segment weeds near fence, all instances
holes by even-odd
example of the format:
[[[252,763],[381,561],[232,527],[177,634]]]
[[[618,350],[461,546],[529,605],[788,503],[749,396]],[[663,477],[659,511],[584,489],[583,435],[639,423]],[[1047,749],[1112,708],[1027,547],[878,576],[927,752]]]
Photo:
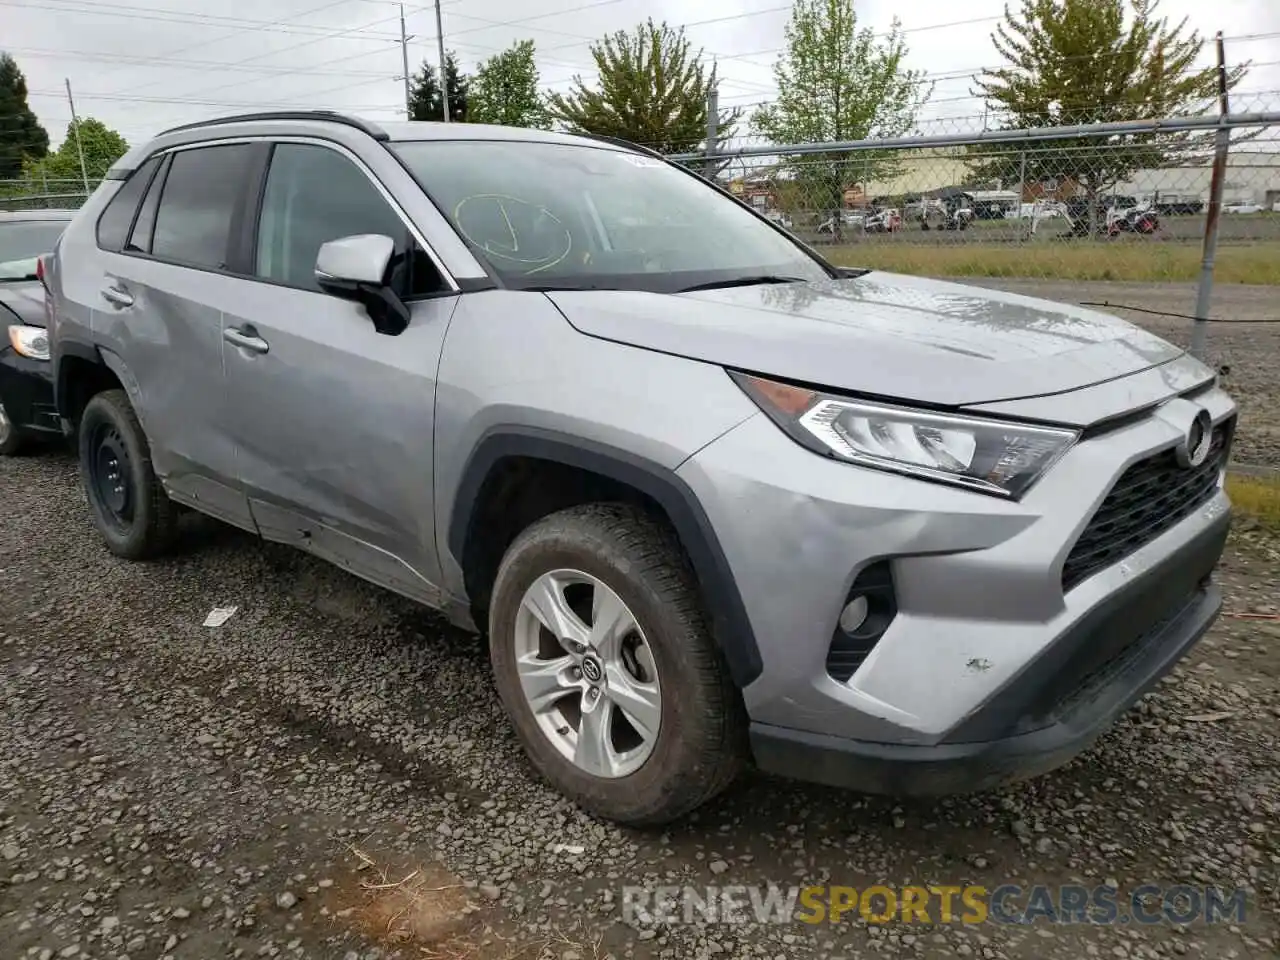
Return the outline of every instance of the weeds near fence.
[[[1232,474],[1228,476],[1226,485],[1227,491],[1237,515],[1253,519],[1258,523],[1276,531],[1280,531],[1280,477],[1257,477]]]
[[[1155,243],[1146,240],[1059,243],[1051,246],[1006,244],[990,245],[974,243],[926,246],[922,245],[864,243],[823,249],[822,253],[841,266],[862,266],[898,273],[946,277],[1031,278],[1077,281],[1194,282],[1200,271],[1200,250],[1192,245]],[[1280,241],[1218,248],[1214,276],[1218,283],[1280,285]]]

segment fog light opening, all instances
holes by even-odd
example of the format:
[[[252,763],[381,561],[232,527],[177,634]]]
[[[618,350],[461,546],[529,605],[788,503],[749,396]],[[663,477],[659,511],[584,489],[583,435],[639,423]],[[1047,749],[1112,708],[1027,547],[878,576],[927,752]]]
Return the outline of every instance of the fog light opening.
[[[842,611],[839,620],[839,628],[845,633],[854,635],[866,620],[869,613],[869,605],[866,597],[861,595],[853,598]]]
[[[858,574],[841,609],[826,660],[827,671],[832,678],[841,682],[847,682],[870,654],[896,615],[897,607],[890,560],[883,560],[872,564]]]

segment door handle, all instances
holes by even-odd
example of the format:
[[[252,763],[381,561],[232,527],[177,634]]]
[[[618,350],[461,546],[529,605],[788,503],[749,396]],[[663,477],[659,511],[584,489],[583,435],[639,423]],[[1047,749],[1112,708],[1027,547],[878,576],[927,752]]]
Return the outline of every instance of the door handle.
[[[106,287],[101,291],[103,298],[115,305],[122,307],[127,307],[133,305],[134,299],[132,295],[125,289],[119,286],[113,284]]]
[[[246,330],[233,328],[228,328],[223,330],[223,337],[226,341],[251,352],[259,354],[267,354],[270,345],[250,328]]]

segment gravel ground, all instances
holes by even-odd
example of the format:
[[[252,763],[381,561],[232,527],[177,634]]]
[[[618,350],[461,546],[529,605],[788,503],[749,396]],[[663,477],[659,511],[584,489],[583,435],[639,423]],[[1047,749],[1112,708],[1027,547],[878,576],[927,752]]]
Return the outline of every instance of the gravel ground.
[[[481,645],[412,606],[310,558],[191,516],[178,557],[151,565],[110,558],[91,529],[70,457],[51,453],[0,462],[0,500],[10,505],[0,535],[0,954],[7,958],[468,957],[804,958],[869,956],[1018,958],[1275,957],[1280,947],[1280,772],[1276,765],[1280,623],[1225,617],[1188,662],[1084,757],[1031,783],[980,797],[904,805],[806,786],[750,778],[690,821],[659,835],[594,823],[531,777],[498,707]],[[1086,926],[838,923],[625,925],[621,909],[623,884],[725,884],[1065,884],[1206,884],[1249,891],[1244,923]],[[1258,530],[1237,534],[1222,571],[1230,612],[1275,613],[1280,604],[1280,540]],[[222,627],[202,627],[207,612],[224,604],[239,608]]]
[[[1280,469],[1280,291],[1276,287],[1225,284],[1215,287],[1209,316],[1226,321],[1212,323],[1207,330],[1208,359],[1216,366],[1230,368],[1223,381],[1241,407],[1241,424],[1232,456],[1241,463]],[[1060,282],[1029,280],[976,280],[964,282],[1062,301],[1120,304],[1184,315],[1193,315],[1196,297],[1196,285],[1183,283]],[[1099,309],[1117,314],[1181,346],[1189,346],[1192,321],[1108,307]]]

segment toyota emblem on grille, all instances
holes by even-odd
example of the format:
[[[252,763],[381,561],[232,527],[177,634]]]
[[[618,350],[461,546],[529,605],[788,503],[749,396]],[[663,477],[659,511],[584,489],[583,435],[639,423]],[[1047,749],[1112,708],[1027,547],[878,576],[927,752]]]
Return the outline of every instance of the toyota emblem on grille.
[[[1194,468],[1203,464],[1207,458],[1212,444],[1212,426],[1208,412],[1200,408],[1190,423],[1185,437],[1176,449],[1176,456],[1179,464],[1187,468]]]

